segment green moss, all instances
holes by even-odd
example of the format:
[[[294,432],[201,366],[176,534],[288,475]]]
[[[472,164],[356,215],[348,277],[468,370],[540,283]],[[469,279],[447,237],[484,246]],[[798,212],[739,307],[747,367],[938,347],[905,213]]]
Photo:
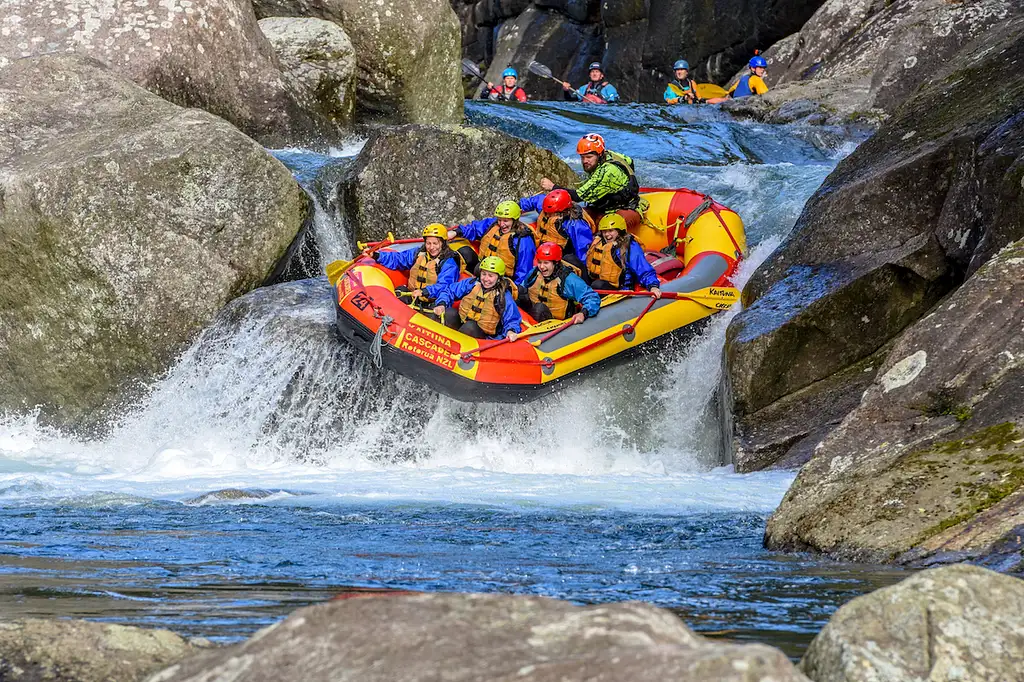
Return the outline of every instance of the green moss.
[[[961,423],[969,419],[973,414],[970,406],[962,402],[957,394],[952,388],[943,387],[937,390],[927,392],[928,402],[914,407],[929,417],[935,417],[948,415],[953,416]]]
[[[1013,442],[1021,439],[1022,435],[1016,429],[1013,422],[1005,422],[978,431],[963,439],[935,444],[931,449],[934,452],[945,454],[953,454],[976,449],[991,449],[1002,450],[1008,448]]]

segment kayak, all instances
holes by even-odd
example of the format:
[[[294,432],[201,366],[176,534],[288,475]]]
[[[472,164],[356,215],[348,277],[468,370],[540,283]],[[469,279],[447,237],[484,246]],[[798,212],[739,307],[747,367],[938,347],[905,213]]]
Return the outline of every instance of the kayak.
[[[388,368],[458,400],[514,403],[533,400],[600,367],[625,361],[646,344],[682,333],[694,333],[704,320],[735,303],[739,293],[728,284],[746,250],[744,227],[739,215],[705,195],[688,189],[644,188],[641,195],[649,201],[645,224],[634,232],[661,281],[662,299],[657,301],[646,292],[628,292],[604,296],[599,314],[575,326],[558,319],[537,323],[524,312],[524,330],[517,341],[477,339],[448,328],[402,300],[394,290],[407,282],[405,273],[385,269],[370,258],[360,258],[347,268],[335,285],[336,322],[339,335],[372,358],[377,366]],[[386,250],[420,249],[420,240],[400,240]]]

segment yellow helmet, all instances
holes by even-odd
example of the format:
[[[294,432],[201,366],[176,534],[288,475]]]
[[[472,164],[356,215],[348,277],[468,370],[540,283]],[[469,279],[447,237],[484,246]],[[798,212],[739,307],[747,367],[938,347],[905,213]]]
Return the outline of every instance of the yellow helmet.
[[[506,271],[505,263],[500,257],[494,256],[487,256],[481,261],[479,266],[481,271],[487,271],[495,273],[500,276],[504,276]]]
[[[507,200],[499,203],[496,208],[494,214],[498,218],[509,218],[517,220],[520,218],[522,213],[519,205],[516,201]]]
[[[440,223],[433,223],[426,226],[423,230],[421,235],[423,238],[434,237],[446,240],[448,233],[448,228],[444,225]]]
[[[626,232],[627,226],[625,219],[620,215],[616,213],[610,213],[602,217],[599,223],[598,229],[599,231],[616,229],[622,232]]]

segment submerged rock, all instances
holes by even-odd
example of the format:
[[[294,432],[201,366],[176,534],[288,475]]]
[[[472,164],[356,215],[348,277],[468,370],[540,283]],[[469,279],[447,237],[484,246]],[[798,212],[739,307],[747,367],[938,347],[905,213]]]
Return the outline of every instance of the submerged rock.
[[[967,566],[952,566],[919,573],[897,584],[855,599],[841,607],[812,642],[801,662],[800,667],[811,679],[823,682],[864,682],[926,680],[959,680],[963,682],[1009,682],[1022,679],[1024,672],[1024,581],[979,568]]]
[[[167,630],[153,630],[76,620],[24,619],[0,623],[0,680],[20,681],[83,682],[135,682],[193,653],[195,649],[183,638]]]
[[[226,302],[258,285],[269,275],[307,218],[307,198],[286,168],[233,126],[203,111],[178,108],[122,78],[90,59],[70,55],[27,58],[0,70],[0,257],[8,282],[0,291],[0,409],[42,408],[45,417],[59,424],[86,426],[102,421],[107,409],[137,381],[147,381],[166,370],[173,359]]]
[[[1024,124],[1017,101],[1024,95],[1024,34],[1020,21],[1007,24],[961,54],[961,68],[949,71],[919,92],[878,132],[839,165],[809,202],[789,238],[752,277],[744,292],[746,308],[730,323],[726,351],[738,449],[751,451],[763,448],[756,431],[766,431],[766,424],[799,409],[791,399],[787,411],[765,411],[774,403],[805,389],[807,398],[819,394],[810,388],[829,378],[833,392],[832,404],[856,405],[879,359],[869,360],[1007,243],[1024,235],[1024,203],[1020,183],[1024,173]],[[780,457],[793,446],[811,451],[824,434],[820,427],[843,420],[843,411],[832,410],[818,418],[812,410],[805,430],[813,440],[797,438],[779,451]],[[948,93],[955,90],[1002,93],[966,107]],[[998,355],[998,346],[981,346],[977,352]],[[859,372],[848,371],[859,363],[869,363]],[[837,373],[846,373],[846,380],[831,380]],[[856,453],[864,443],[848,445]]]
[[[268,146],[279,146],[334,133],[327,124],[303,109],[285,83],[271,45],[260,31],[249,0],[205,0],[199,3],[182,0],[135,0],[131,2],[113,2],[109,0],[5,0],[2,39],[0,43],[0,70],[22,57],[50,53],[73,52],[96,58],[135,83],[181,106],[200,108],[220,116]]]
[[[313,17],[335,22],[343,28],[355,46],[358,69],[356,114],[359,121],[383,123],[457,123],[463,119],[463,93],[459,67],[460,49],[460,30],[457,17],[447,0],[260,0],[252,0],[258,17]]]
[[[545,598],[503,595],[399,594],[357,595],[296,611],[287,619],[256,634],[247,642],[215,652],[205,652],[148,678],[150,682],[225,682],[244,678],[249,682],[275,682],[283,678],[313,682],[347,679],[366,681],[419,680],[471,681],[482,680],[529,680],[535,682],[609,681],[745,682],[770,679],[779,682],[807,682],[780,650],[760,644],[741,645],[709,641],[695,634],[670,612],[639,603],[584,607]]]
[[[337,24],[314,18],[270,17],[259,21],[260,28],[273,45],[282,65],[285,79],[306,110],[314,112],[340,128],[351,122],[355,101],[356,58],[354,48],[348,36]]]
[[[492,129],[470,126],[402,126],[374,131],[358,156],[348,181],[339,186],[354,233],[361,240],[383,239],[390,230],[398,237],[418,236],[423,226],[432,222],[454,224],[491,215],[498,202],[539,192],[539,180],[546,176],[561,184],[575,184],[578,180],[574,172],[556,155],[531,143]]]

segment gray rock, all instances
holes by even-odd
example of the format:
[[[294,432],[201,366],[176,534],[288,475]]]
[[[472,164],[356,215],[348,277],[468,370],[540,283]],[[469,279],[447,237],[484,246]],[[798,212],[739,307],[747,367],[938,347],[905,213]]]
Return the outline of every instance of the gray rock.
[[[981,560],[1005,570],[1024,570],[1020,540],[1024,525],[1024,304],[1024,243],[1022,239],[985,264],[937,309],[902,333],[856,407],[822,440],[769,521],[765,538],[769,548],[813,548],[839,556],[902,562]]]
[[[201,108],[228,120],[245,133],[272,147],[332,134],[329,126],[302,109],[284,82],[272,48],[259,29],[249,0],[206,0],[196,3],[179,0],[138,0],[131,2],[112,2],[108,0],[5,0],[2,39],[0,43],[0,70],[19,58],[47,53],[74,52],[98,59],[139,85],[181,106]]]
[[[260,28],[270,41],[279,57],[286,82],[307,111],[312,111],[340,128],[351,123],[355,100],[356,55],[352,43],[342,28],[333,22],[312,18],[270,17],[259,21]]]
[[[360,121],[386,123],[459,123],[463,117],[463,93],[459,66],[460,56],[460,26],[449,0],[251,0],[259,18],[296,16],[320,18],[339,24],[351,39],[356,51],[358,69],[356,115]]]
[[[539,180],[546,176],[561,184],[574,184],[579,181],[571,169],[553,153],[520,139],[492,129],[470,126],[402,126],[374,131],[358,156],[349,181],[339,187],[354,234],[361,240],[383,239],[390,230],[398,237],[417,236],[424,225],[434,222],[454,224],[491,215],[498,202],[539,192]]]
[[[22,59],[0,71],[0,237],[0,259],[9,282],[0,291],[0,409],[42,407],[44,415],[59,424],[88,425],[103,421],[106,409],[136,381],[147,381],[166,370],[175,356],[227,301],[259,285],[271,272],[306,219],[307,199],[287,169],[234,127],[207,113],[170,104],[84,57],[67,55]]]
[[[921,572],[897,584],[862,596],[842,606],[812,642],[801,663],[802,670],[814,680],[833,682],[898,682],[952,680],[964,682],[1020,682],[1024,675],[1024,581],[971,566],[953,566]]]
[[[148,682],[225,682],[242,678],[250,682],[275,682],[283,678],[313,682],[333,680],[389,681],[445,680],[451,682],[484,680],[545,682],[602,681],[650,681],[807,682],[779,650],[760,644],[742,645],[713,642],[697,636],[671,613],[638,602],[581,608],[568,603],[536,597],[432,593],[355,596],[298,610],[282,622],[263,630],[241,645],[201,654],[150,677]]]
[[[15,682],[47,681],[52,682],[135,682],[193,653],[195,649],[183,638],[167,630],[153,630],[76,620],[24,619],[0,623],[0,679]]]

